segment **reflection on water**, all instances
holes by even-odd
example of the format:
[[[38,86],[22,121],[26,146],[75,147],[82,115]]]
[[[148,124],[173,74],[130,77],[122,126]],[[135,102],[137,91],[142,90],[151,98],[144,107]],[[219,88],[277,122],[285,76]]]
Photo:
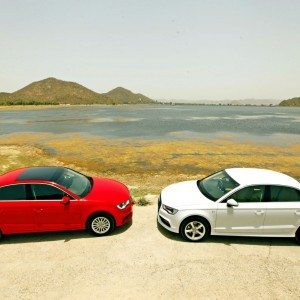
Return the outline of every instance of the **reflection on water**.
[[[114,122],[124,123],[129,122],[137,122],[142,120],[145,118],[132,118],[120,117],[116,117],[114,118],[96,118],[88,120],[89,122],[94,123]]]
[[[22,110],[0,111],[0,134],[6,134],[18,132],[33,132],[68,133],[77,133],[101,136],[108,138],[123,138],[162,139],[205,139],[220,138],[278,144],[295,143],[299,142],[300,130],[300,108],[272,107],[240,107],[184,105],[180,106],[143,105],[129,106],[83,106],[55,108],[36,110]]]

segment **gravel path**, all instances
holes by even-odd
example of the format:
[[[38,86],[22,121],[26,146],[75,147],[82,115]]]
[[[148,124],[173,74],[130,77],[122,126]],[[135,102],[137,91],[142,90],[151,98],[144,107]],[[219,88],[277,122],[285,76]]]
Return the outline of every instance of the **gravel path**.
[[[133,225],[117,230],[112,236],[100,238],[91,237],[84,232],[53,233],[10,236],[5,237],[0,243],[0,299],[55,299],[114,298],[131,299],[142,298],[198,298],[222,299],[229,298],[252,298],[275,299],[283,298],[300,299],[300,247],[291,239],[213,237],[206,242],[195,244],[181,241],[178,237],[156,227],[156,205],[145,207],[135,207]]]

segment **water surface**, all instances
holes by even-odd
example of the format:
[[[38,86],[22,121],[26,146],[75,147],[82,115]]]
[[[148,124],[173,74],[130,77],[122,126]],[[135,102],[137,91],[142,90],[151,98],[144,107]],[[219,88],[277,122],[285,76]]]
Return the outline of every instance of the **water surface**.
[[[189,139],[229,139],[277,144],[296,143],[300,141],[300,108],[274,107],[250,107],[179,105],[174,106],[164,105],[142,105],[104,106],[98,105],[96,106],[81,106],[41,109],[43,110],[22,110],[0,111],[0,134],[27,132],[44,132],[60,134],[76,133],[113,138],[164,139],[168,140]]]

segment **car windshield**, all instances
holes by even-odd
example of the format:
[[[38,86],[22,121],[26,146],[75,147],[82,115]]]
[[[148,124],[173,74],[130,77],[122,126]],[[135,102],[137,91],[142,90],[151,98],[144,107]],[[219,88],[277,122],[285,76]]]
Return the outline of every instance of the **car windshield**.
[[[198,181],[197,184],[202,194],[203,194],[208,198],[213,201],[215,201],[219,199],[230,191],[238,186],[239,184],[230,177],[225,171],[222,171],[217,173]]]
[[[90,179],[82,174],[76,172],[70,169],[63,169],[63,170],[59,175],[59,177],[55,178],[55,182],[63,186],[74,193],[75,194],[81,197],[83,197],[87,194],[88,194],[91,188],[92,184]]]

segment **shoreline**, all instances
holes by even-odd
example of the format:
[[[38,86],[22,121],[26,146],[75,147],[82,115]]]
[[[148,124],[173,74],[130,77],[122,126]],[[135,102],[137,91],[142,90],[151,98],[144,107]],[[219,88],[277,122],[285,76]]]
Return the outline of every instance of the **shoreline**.
[[[110,140],[92,136],[84,136],[77,134],[68,135],[42,134],[25,134],[13,134],[0,136],[0,173],[26,166],[43,165],[63,165],[93,176],[107,177],[117,179],[129,186],[134,197],[147,197],[151,195],[158,195],[162,188],[172,183],[180,181],[199,179],[220,170],[232,167],[253,167],[270,169],[285,173],[299,180],[300,176],[300,143],[289,146],[262,145],[251,143],[244,143],[222,140],[203,141],[199,140],[183,141]]]
[[[0,105],[0,111],[3,110],[3,111],[12,110],[39,110],[53,108],[67,108],[78,107],[97,106],[114,106],[116,105],[100,104],[59,104],[57,105],[9,105]]]
[[[111,107],[118,106],[174,106],[193,106],[226,107],[250,107],[275,108],[300,108],[300,106],[289,106],[271,105],[273,106],[265,105],[224,105],[214,104],[180,103],[171,104],[165,103],[154,103],[152,104],[114,104],[116,105],[108,104],[67,104],[39,105],[0,105],[0,111],[15,110],[39,110],[53,108],[67,108],[78,107],[101,106],[107,106]]]

